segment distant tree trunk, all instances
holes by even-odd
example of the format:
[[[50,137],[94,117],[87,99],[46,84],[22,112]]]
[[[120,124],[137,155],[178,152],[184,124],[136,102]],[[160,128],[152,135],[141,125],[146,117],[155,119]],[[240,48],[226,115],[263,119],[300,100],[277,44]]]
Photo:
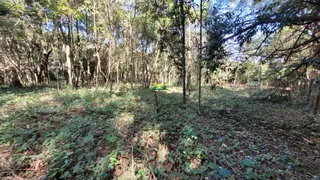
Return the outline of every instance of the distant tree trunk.
[[[114,47],[116,44],[115,38],[111,37],[109,42],[108,51],[107,69],[106,80],[106,85],[109,85],[110,81],[112,81],[111,75],[112,71],[112,69],[114,62],[113,51]],[[119,67],[116,67],[116,72],[117,82],[118,84],[118,73],[119,73],[118,71]]]
[[[152,76],[151,74],[152,78],[153,79],[149,79],[154,82],[152,83],[158,83],[158,60],[161,54],[160,50],[156,50],[155,57],[153,58],[154,60],[152,68]],[[157,49],[158,45],[159,44],[155,44],[154,47],[157,47],[154,49]],[[148,88],[150,84],[151,83],[149,83]]]
[[[319,101],[320,93],[320,87],[318,84],[317,93],[314,99],[313,111],[313,115],[316,115],[318,110]]]
[[[191,23],[189,18],[188,21],[188,57],[186,77],[186,86],[188,93],[189,96],[190,94],[191,78],[191,67],[192,69],[191,64],[192,64],[191,53]]]
[[[19,87],[19,88],[23,87],[22,83],[21,82],[21,71],[19,69],[15,68],[12,69],[12,74],[13,76],[11,81],[11,85],[15,87]]]
[[[163,77],[163,83],[162,81],[163,84],[167,84],[167,80],[168,72],[167,68],[168,70],[167,63],[167,56],[165,51],[163,54],[164,61],[164,65],[163,74],[162,73]]]
[[[132,90],[134,88],[133,85],[135,78],[135,64],[134,60],[135,60],[133,57],[133,50],[134,50],[133,46],[133,42],[132,27],[131,12],[132,8],[131,10],[132,3],[131,0],[129,0],[130,12],[129,11],[130,15],[129,30],[130,46],[130,70],[131,72],[130,77],[131,75],[130,80],[130,85]],[[136,9],[134,9],[134,13],[133,17],[135,17],[135,13]]]
[[[148,70],[148,64],[145,65],[146,79],[146,84],[145,86],[147,89],[150,85],[152,77],[152,73],[150,76],[150,72]]]
[[[53,50],[51,50],[47,52],[43,52],[40,66],[40,70],[38,74],[38,82],[40,83],[44,82],[48,84],[49,83],[49,79],[48,74],[49,76],[48,67],[49,57],[52,51]]]
[[[307,102],[311,101],[310,100],[311,93],[312,91],[312,87],[314,80],[312,77],[309,82],[308,90],[307,97]]]
[[[80,65],[77,69],[78,73],[77,71],[77,81],[75,85],[78,87],[80,82],[80,86],[83,87],[84,83],[84,58],[82,58],[82,49],[81,51],[79,47],[77,49],[78,58],[80,59],[79,63]],[[79,45],[80,41],[80,29],[79,31],[80,21],[78,20],[76,20],[76,25],[77,39],[76,44]]]
[[[166,82],[169,86],[170,84],[170,79],[169,81],[170,77],[170,71],[171,73],[170,69],[171,70],[169,63],[168,65],[169,61],[168,63],[168,55],[166,51],[164,51],[164,59],[165,63],[165,67],[164,71],[165,69],[164,75],[165,73],[165,84]]]
[[[94,43],[94,47],[95,53],[94,51],[94,56],[97,60],[96,69],[96,75],[95,80],[96,80],[95,84],[96,88],[98,88],[100,80],[101,64],[99,52],[98,53],[97,41],[96,18],[96,5],[95,0],[91,1],[93,2],[93,35]]]
[[[148,60],[148,56],[147,51],[148,42],[146,39],[146,43],[144,49],[144,56],[142,64],[142,74],[143,86],[144,88],[148,88],[149,87],[148,83],[149,79],[148,72],[148,67],[147,69],[148,63],[147,64]]]
[[[235,73],[234,86],[238,85],[237,84],[238,76],[238,67],[236,67]]]
[[[97,59],[96,72],[96,89],[99,85],[100,80],[101,66],[101,62],[99,52],[96,52],[95,55]]]
[[[182,38],[181,36],[182,43],[182,47],[181,51],[182,55],[182,73],[183,91],[183,102],[185,105],[186,101],[186,72],[185,49],[185,22],[184,5],[184,0],[180,0],[180,6],[181,20],[181,24]]]
[[[260,61],[259,65],[260,69],[259,74],[259,88],[261,88],[262,82],[262,64]]]
[[[65,30],[63,30],[62,22],[62,18],[61,20],[59,28],[60,28],[60,32],[63,38],[63,51],[65,52],[65,56],[67,64],[68,78],[68,82],[71,88],[73,89],[74,87],[74,58],[73,43],[72,38],[73,40],[72,29],[73,29],[72,25],[72,21],[73,17],[72,16],[67,18],[68,22],[67,29],[67,35],[65,34]]]
[[[202,65],[202,18],[203,10],[202,6],[202,2],[204,1],[200,0],[200,37],[199,54],[199,58],[198,63],[199,61],[198,67],[199,65],[198,69],[199,67],[198,73],[199,71],[198,78],[198,86],[199,90],[198,97],[198,108],[200,113],[201,109],[201,87]]]
[[[116,70],[116,84],[119,84],[120,72],[120,61],[118,61],[118,64]]]
[[[66,62],[67,60],[68,76],[68,82],[72,90],[74,87],[73,78],[74,80],[73,73],[73,59],[71,57],[71,52],[70,47],[69,45],[65,45],[64,50],[65,48]]]
[[[86,50],[86,54],[85,56],[86,60],[86,64],[83,65],[86,66],[86,72],[84,72],[86,77],[85,80],[86,78],[86,85],[89,86],[90,86],[91,80],[90,62],[89,54],[89,50]],[[86,12],[85,16],[86,32],[86,34],[90,34],[89,28],[89,24],[88,15]]]
[[[125,71],[123,73],[123,78],[126,83],[130,81],[129,77],[130,78],[131,71],[129,70],[131,70],[130,63],[131,63],[130,60],[129,55],[130,57],[129,51],[129,47],[130,45],[129,44],[131,43],[127,42],[125,48],[125,56],[126,62]]]

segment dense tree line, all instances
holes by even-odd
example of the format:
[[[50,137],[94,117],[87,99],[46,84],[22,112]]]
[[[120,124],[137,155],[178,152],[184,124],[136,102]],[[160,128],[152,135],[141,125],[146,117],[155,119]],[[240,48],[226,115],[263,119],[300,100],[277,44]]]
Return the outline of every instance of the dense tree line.
[[[123,1],[64,0],[54,1],[22,1],[16,2],[7,0],[1,3],[1,68],[0,77],[1,83],[9,84],[18,80],[24,85],[46,83],[65,80],[72,87],[110,85],[114,83],[128,83],[132,84],[139,83],[148,88],[151,83],[163,83],[167,84],[178,82],[185,83],[184,79],[191,80],[191,74],[195,74],[196,70],[193,64],[196,60],[196,54],[198,50],[198,38],[196,32],[197,9],[193,2],[168,0],[156,1],[141,1],[137,0]]]
[[[76,0],[40,1],[24,0],[17,1],[5,0],[0,3],[1,44],[0,48],[1,58],[0,83],[5,84],[15,83],[24,85],[57,82],[66,82],[71,88],[85,86],[89,87],[103,85],[110,86],[121,83],[131,83],[131,88],[138,83],[148,88],[153,83],[171,84],[176,83],[183,85],[184,103],[186,98],[186,91],[190,91],[191,85],[198,85],[201,92],[202,73],[207,81],[215,74],[229,68],[233,77],[228,82],[237,82],[237,78],[245,79],[239,75],[246,74],[246,84],[250,81],[250,66],[242,64],[248,61],[259,63],[261,68],[267,66],[269,74],[265,84],[270,84],[276,87],[293,85],[303,89],[310,85],[315,76],[310,77],[310,72],[319,68],[319,37],[320,5],[316,0],[272,1],[259,0],[251,1],[230,0],[215,3],[207,1],[186,1],[162,0],[158,1],[148,0],[113,0]],[[260,72],[260,84],[263,76]],[[241,55],[239,59],[235,54]],[[201,97],[199,92],[199,103]]]

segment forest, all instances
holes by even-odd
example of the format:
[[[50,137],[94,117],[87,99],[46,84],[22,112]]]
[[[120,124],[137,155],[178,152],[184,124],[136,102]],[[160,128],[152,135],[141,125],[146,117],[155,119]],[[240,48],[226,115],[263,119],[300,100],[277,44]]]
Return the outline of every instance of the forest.
[[[318,180],[320,176],[320,119],[319,115],[320,79],[320,0],[0,0],[0,180],[49,179],[88,179],[151,180],[157,179],[188,180],[227,179],[305,179]]]

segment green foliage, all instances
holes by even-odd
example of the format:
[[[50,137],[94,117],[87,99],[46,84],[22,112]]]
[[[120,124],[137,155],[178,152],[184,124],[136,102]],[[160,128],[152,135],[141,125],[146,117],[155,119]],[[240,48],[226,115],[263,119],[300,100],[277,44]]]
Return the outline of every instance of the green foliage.
[[[97,145],[94,138],[94,132],[99,130],[95,123],[92,120],[92,118],[78,118],[70,120],[58,133],[56,137],[49,140],[45,143],[48,149],[48,161],[50,161],[50,167],[49,171],[47,175],[50,178],[58,177],[65,178],[73,176],[79,178],[85,178],[87,173],[93,173],[90,170],[90,164],[94,162],[96,154],[96,149]],[[108,169],[105,170],[108,171]]]
[[[124,93],[109,93],[102,89],[92,90],[87,89],[54,91],[50,89],[1,90],[0,123],[0,149],[11,154],[12,158],[10,162],[20,176],[30,180],[38,175],[32,170],[34,161],[41,161],[46,173],[41,175],[42,178],[56,179],[60,178],[101,179],[123,178],[127,175],[131,176],[132,160],[135,164],[134,174],[137,179],[146,179],[154,174],[155,178],[166,179],[172,177],[190,179],[198,179],[202,176],[211,179],[271,179],[279,177],[307,177],[314,172],[305,166],[304,158],[294,156],[295,150],[290,148],[288,144],[297,142],[291,139],[297,136],[313,135],[305,129],[295,129],[294,135],[289,129],[284,129],[279,125],[292,122],[292,114],[300,111],[292,106],[288,107],[267,103],[256,102],[249,99],[249,93],[255,89],[245,89],[241,87],[232,89],[219,87],[214,92],[208,87],[204,87],[203,102],[204,111],[199,115],[197,111],[196,92],[191,92],[189,101],[183,109],[179,104],[181,94],[174,92],[182,92],[178,88],[172,87],[169,92],[156,92],[161,94],[161,108],[158,113],[154,113],[154,106],[150,105],[153,101],[154,93],[148,89],[140,88]],[[281,113],[286,121],[276,121],[274,114]],[[295,115],[296,124],[307,116]],[[0,173],[10,173],[10,167],[1,169]],[[283,133],[290,138],[277,139]]]
[[[244,159],[239,162],[241,167],[254,167],[255,164],[254,163],[251,159],[247,158],[245,159]]]
[[[209,163],[209,168],[210,166],[211,172],[210,171],[209,175],[217,179],[229,178],[230,177],[232,173],[228,170],[213,163]]]
[[[1,1],[0,4],[0,16],[4,16],[9,13],[10,13],[10,10],[9,9],[4,2]]]

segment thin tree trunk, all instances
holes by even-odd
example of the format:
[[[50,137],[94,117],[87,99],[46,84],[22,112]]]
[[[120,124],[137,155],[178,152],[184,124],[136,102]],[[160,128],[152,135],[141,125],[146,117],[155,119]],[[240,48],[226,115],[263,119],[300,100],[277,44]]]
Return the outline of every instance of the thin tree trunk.
[[[262,84],[262,64],[260,61],[259,65],[260,69],[259,74],[259,88],[261,88]]]
[[[317,92],[317,93],[314,99],[313,111],[313,115],[316,115],[318,110],[319,101],[320,95],[320,85],[318,85]]]
[[[238,76],[238,68],[236,68],[235,73],[234,86],[238,85],[237,84]]]
[[[307,98],[307,102],[311,101],[310,100],[310,97],[312,89],[312,87],[314,79],[311,79],[309,83],[308,91]]]
[[[203,10],[202,6],[202,2],[204,1],[200,0],[200,40],[199,55],[199,59],[198,63],[199,61],[198,67],[199,65],[198,84],[199,88],[198,99],[198,103],[199,113],[201,110],[201,84],[202,68],[202,18]]]
[[[70,47],[69,45],[65,45],[65,52],[67,64],[68,72],[68,82],[72,90],[74,88],[73,79],[73,64],[72,60],[70,56]]]
[[[129,30],[130,46],[130,66],[131,74],[130,81],[131,89],[133,90],[134,87],[133,86],[134,81],[135,77],[135,64],[133,56],[133,51],[134,47],[133,49],[132,32],[132,27],[131,12],[132,8],[131,10],[132,3],[131,0],[129,2],[130,9],[129,16],[130,14]],[[135,16],[135,11],[134,13],[134,18]]]
[[[181,18],[181,22],[182,38],[181,36],[182,43],[182,47],[181,51],[182,55],[182,73],[183,89],[183,102],[185,105],[186,101],[186,72],[185,49],[185,22],[184,5],[184,0],[180,0],[180,6]]]
[[[151,76],[152,78],[149,80],[152,81],[153,79],[154,83],[158,83],[157,71],[158,67],[157,68],[158,64],[157,63],[159,58],[161,54],[160,50],[156,50],[156,53],[154,59],[153,57],[154,61],[151,72],[152,73]],[[155,44],[155,49],[157,49],[158,45],[159,44]],[[148,86],[149,88],[150,84],[150,82]]]
[[[98,88],[100,79],[101,63],[99,54],[97,44],[97,39],[96,22],[96,7],[95,0],[93,0],[93,28],[94,46],[95,52],[94,56],[97,58],[96,71],[96,88]]]
[[[112,44],[110,39],[108,50],[108,56],[107,69],[107,73],[106,77],[107,75],[106,84],[107,85],[109,84],[109,80],[111,73],[111,67],[110,67],[111,65],[112,53],[113,55],[112,50]]]
[[[143,58],[142,70],[143,86],[145,88],[147,88],[148,80],[147,63],[148,59],[147,50],[147,41],[144,49],[144,54],[145,58]]]
[[[187,65],[188,63],[187,67],[186,78],[187,84],[186,82],[187,87],[188,95],[190,95],[191,77],[191,67],[192,69],[191,64],[192,64],[191,55],[191,23],[189,18],[188,21],[188,60]]]
[[[98,88],[100,80],[101,65],[100,57],[99,52],[96,52],[95,55],[97,59],[96,72],[96,88]]]

